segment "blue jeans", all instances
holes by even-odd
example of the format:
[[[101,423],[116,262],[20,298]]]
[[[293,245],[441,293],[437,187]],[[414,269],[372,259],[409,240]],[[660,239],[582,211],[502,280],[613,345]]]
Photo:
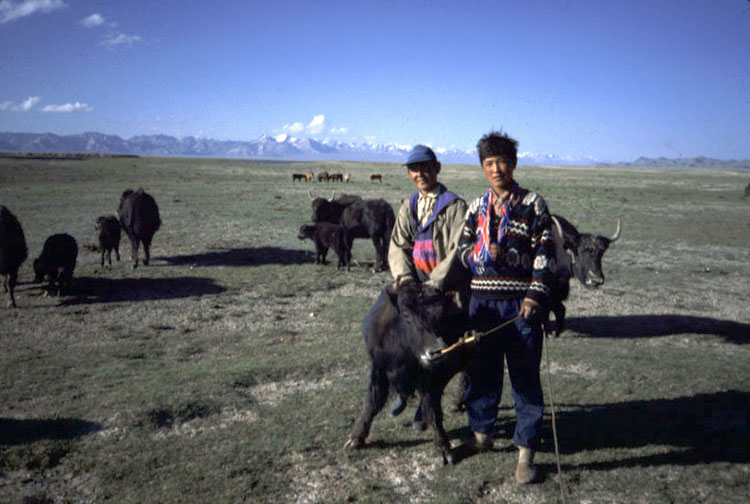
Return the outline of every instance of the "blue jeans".
[[[465,398],[470,428],[474,432],[493,434],[503,384],[504,358],[507,363],[517,422],[512,442],[518,446],[537,448],[539,443],[544,406],[543,395],[540,378],[540,366],[543,336],[541,325],[520,319],[514,323],[481,339],[467,368],[470,382]],[[474,328],[479,331],[486,331],[519,314],[521,299],[501,300],[489,300],[472,297],[469,306],[469,314]]]

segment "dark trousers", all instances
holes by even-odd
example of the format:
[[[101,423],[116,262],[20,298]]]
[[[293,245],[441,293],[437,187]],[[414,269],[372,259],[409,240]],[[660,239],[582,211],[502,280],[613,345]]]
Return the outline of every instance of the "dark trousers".
[[[493,434],[503,385],[504,359],[507,363],[517,420],[513,441],[517,446],[536,448],[539,442],[544,405],[540,376],[540,365],[543,336],[541,324],[531,324],[522,318],[514,323],[480,340],[468,368],[470,383],[465,399],[470,428],[474,432]],[[472,297],[469,306],[469,314],[474,328],[479,331],[488,330],[518,315],[520,308],[521,300],[488,300]]]

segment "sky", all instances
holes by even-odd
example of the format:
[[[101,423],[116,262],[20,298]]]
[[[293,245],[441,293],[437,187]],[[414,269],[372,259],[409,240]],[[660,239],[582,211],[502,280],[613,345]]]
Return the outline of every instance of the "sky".
[[[372,142],[408,146],[423,143],[437,148],[473,150],[481,135],[500,129],[519,141],[519,152],[612,162],[663,156],[671,158],[704,156],[722,159],[750,159],[750,0],[438,0],[265,0],[261,1],[185,0],[0,0],[0,131],[67,134],[95,131],[124,137],[159,134],[243,141],[281,135],[356,143]]]

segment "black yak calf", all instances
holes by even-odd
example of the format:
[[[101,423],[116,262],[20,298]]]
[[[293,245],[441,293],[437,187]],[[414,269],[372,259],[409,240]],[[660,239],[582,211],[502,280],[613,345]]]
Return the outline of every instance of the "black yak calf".
[[[352,241],[345,227],[337,224],[322,222],[315,224],[301,226],[298,235],[299,240],[309,239],[313,240],[316,250],[316,264],[326,264],[326,256],[329,248],[333,248],[339,258],[337,268],[346,267],[347,271],[350,269]]]
[[[3,277],[3,287],[5,291],[9,293],[8,307],[16,307],[14,293],[14,289],[17,282],[18,270],[27,257],[28,252],[24,234],[20,223],[16,217],[4,206],[0,205],[0,273]]]
[[[105,254],[106,253],[108,264],[112,267],[111,254],[114,249],[116,254],[116,258],[119,263],[120,260],[119,247],[121,236],[121,226],[116,216],[100,216],[96,222],[96,228],[99,233],[98,237],[99,241],[99,247],[101,251],[101,266],[104,266]]]
[[[50,236],[45,242],[40,257],[35,260],[33,265],[35,273],[35,283],[43,282],[46,279],[49,283],[47,292],[51,292],[55,283],[57,283],[59,295],[63,295],[65,290],[71,285],[74,270],[78,253],[78,249],[76,241],[71,235],[62,233]]]
[[[131,241],[131,250],[132,268],[138,268],[138,246],[142,241],[145,256],[143,261],[143,265],[148,265],[150,260],[150,248],[153,236],[160,226],[161,222],[158,207],[153,197],[140,188],[136,191],[128,189],[122,194],[118,210],[119,222]]]
[[[454,459],[442,422],[441,398],[444,388],[454,375],[465,368],[468,353],[465,346],[445,354],[439,359],[433,358],[440,350],[453,343],[463,334],[467,324],[466,315],[455,305],[451,296],[429,286],[415,282],[408,282],[399,286],[395,292],[387,288],[380,296],[364,320],[362,329],[371,365],[370,380],[362,411],[345,445],[349,448],[359,448],[363,446],[369,433],[373,418],[384,406],[390,389],[403,397],[409,396],[416,390],[420,396],[420,406],[423,419],[433,432],[435,445],[444,462],[453,463]]]

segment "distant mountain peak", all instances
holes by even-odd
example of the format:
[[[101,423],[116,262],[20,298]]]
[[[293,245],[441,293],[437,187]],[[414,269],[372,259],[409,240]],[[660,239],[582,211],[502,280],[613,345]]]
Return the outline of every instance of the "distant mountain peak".
[[[227,141],[191,136],[180,138],[162,134],[138,135],[125,140],[118,136],[94,132],[61,136],[50,133],[24,133],[0,132],[0,150],[5,152],[130,154],[143,156],[208,157],[313,161],[359,161],[403,163],[412,147],[407,145],[375,143],[347,143],[328,139],[296,138],[284,133],[274,137],[264,134],[254,141]],[[579,166],[596,164],[607,166],[677,168],[709,168],[750,169],[750,161],[722,161],[705,157],[672,159],[662,158],[654,159],[642,157],[631,163],[603,164],[591,158],[575,158],[524,152],[518,154],[519,163],[525,165]],[[478,164],[477,151],[434,147],[441,162],[448,164]]]

